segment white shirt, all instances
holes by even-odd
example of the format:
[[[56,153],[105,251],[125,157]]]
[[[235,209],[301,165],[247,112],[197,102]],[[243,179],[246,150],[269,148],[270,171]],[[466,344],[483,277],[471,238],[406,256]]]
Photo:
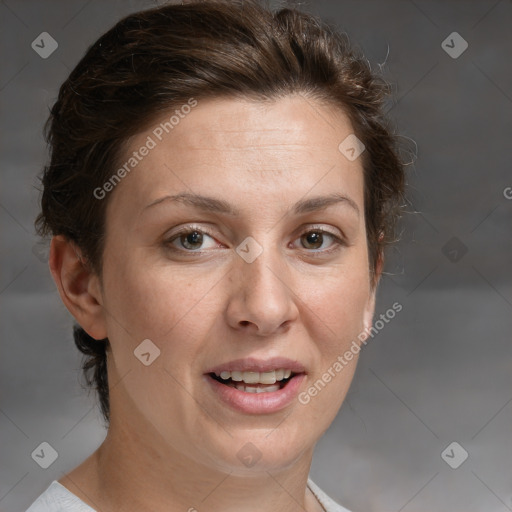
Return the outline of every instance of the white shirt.
[[[97,512],[56,480],[53,480],[49,486],[25,512]],[[308,479],[308,486],[326,511],[327,512],[351,512],[337,503],[333,500],[310,479]]]

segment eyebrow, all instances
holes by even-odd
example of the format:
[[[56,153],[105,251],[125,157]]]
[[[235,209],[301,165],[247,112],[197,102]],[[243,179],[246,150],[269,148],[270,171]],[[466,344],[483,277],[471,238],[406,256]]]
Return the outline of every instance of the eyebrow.
[[[166,195],[154,201],[142,209],[144,211],[157,205],[168,201],[180,203],[196,208],[203,211],[223,214],[231,216],[240,216],[240,211],[224,200],[202,195],[189,193],[181,193],[176,195]],[[315,197],[298,201],[293,207],[293,213],[296,215],[323,210],[335,204],[346,204],[360,216],[360,210],[355,201],[345,195],[334,193],[329,195]]]

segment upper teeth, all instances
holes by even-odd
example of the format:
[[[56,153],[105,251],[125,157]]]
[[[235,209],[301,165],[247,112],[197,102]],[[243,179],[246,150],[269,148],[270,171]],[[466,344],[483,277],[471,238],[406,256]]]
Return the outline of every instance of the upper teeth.
[[[223,379],[227,380],[231,378],[234,381],[242,381],[246,383],[274,384],[277,381],[289,378],[292,372],[290,369],[279,369],[266,372],[238,371],[224,371],[215,374]]]

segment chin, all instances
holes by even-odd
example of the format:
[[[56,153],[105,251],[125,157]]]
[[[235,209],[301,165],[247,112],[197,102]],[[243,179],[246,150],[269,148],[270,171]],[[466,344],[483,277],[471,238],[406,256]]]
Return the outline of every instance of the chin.
[[[276,472],[288,469],[298,462],[308,449],[312,452],[314,445],[312,441],[309,445],[302,435],[294,440],[288,429],[280,431],[269,429],[264,429],[250,433],[244,433],[236,434],[216,450],[210,450],[210,457],[214,462],[218,470],[241,476],[257,475],[257,473]]]

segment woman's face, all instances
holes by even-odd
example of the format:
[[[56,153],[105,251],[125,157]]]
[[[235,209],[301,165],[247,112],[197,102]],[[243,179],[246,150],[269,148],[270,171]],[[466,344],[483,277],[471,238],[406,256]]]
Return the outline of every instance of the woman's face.
[[[157,119],[149,129],[133,138],[120,166],[130,170],[104,200],[108,200],[101,300],[105,310],[105,328],[112,347],[108,368],[111,391],[112,425],[136,433],[141,444],[157,448],[160,455],[191,457],[201,464],[237,473],[250,470],[257,458],[257,468],[285,468],[310,451],[336,415],[353,377],[357,356],[340,366],[340,359],[371,321],[374,295],[371,290],[364,215],[362,162],[346,158],[337,146],[354,131],[344,114],[297,95],[266,104],[230,99],[204,100],[191,109],[182,108],[178,123],[161,128],[174,112]],[[269,384],[256,394],[216,381],[210,372],[251,371],[269,371],[268,382],[273,380],[272,370],[292,370],[292,377],[281,390]],[[260,374],[222,374],[226,377],[261,380]],[[307,392],[317,381],[317,392]]]

